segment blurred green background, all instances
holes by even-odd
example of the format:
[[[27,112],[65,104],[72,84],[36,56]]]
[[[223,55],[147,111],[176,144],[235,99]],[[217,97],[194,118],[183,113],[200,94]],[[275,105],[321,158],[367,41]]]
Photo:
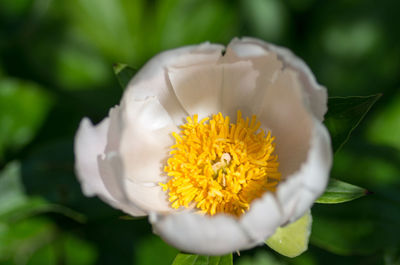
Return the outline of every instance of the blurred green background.
[[[170,264],[177,251],[153,235],[147,220],[125,220],[122,213],[111,208],[96,198],[87,198],[83,196],[73,170],[73,138],[82,117],[89,116],[96,123],[107,115],[108,109],[118,103],[122,93],[112,69],[112,63],[123,62],[137,68],[158,52],[170,48],[207,41],[226,44],[235,36],[252,36],[289,47],[309,64],[319,82],[327,87],[331,96],[384,94],[361,123],[343,149],[336,154],[332,176],[366,188],[375,193],[349,203],[334,205],[314,205],[313,210],[314,222],[309,251],[295,259],[287,259],[272,252],[265,246],[242,252],[240,257],[235,255],[235,265],[311,264],[400,264],[400,24],[400,1],[344,0],[328,1],[306,0],[237,0],[233,1],[183,0],[0,0],[0,264],[77,264],[81,265],[98,264]]]

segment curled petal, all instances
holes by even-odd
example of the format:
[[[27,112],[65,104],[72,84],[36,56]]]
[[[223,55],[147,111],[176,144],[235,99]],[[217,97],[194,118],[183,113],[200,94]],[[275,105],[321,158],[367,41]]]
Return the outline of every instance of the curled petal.
[[[105,147],[104,153],[115,152],[119,150],[120,142],[120,137],[122,133],[123,128],[123,124],[121,116],[121,108],[120,106],[116,106],[112,108],[111,108],[109,112],[109,128],[107,134],[107,143]]]
[[[168,68],[168,76],[174,91],[180,103],[190,116],[198,114],[200,119],[207,117],[220,111],[222,103],[221,101],[222,73],[223,67],[216,65],[212,65],[200,64],[202,65],[197,65],[180,68]]]
[[[317,121],[314,121],[314,126],[311,144],[311,150],[309,151],[307,161],[313,161],[312,165],[305,163],[300,171],[300,172],[308,172],[305,176],[302,181],[302,183],[306,188],[315,193],[318,197],[325,188],[327,184],[329,171],[332,165],[332,159],[333,161],[331,142],[330,138],[329,133],[325,126]]]
[[[282,225],[286,225],[288,223],[292,221],[291,219],[296,209],[300,196],[300,194],[303,188],[301,185],[301,178],[298,176],[292,176],[280,184],[279,185],[276,194],[277,199],[279,204],[282,215]]]
[[[128,101],[139,100],[143,100],[149,97],[154,97],[158,98],[161,104],[170,115],[175,123],[179,125],[188,114],[182,106],[176,96],[169,82],[168,75],[166,69],[170,67],[183,67],[209,64],[207,65],[213,64],[220,58],[224,47],[220,45],[204,43],[199,45],[188,46],[163,52],[154,57],[141,68],[141,69],[130,82],[124,96]]]
[[[267,89],[264,99],[264,104],[259,117],[260,122],[267,127],[266,129],[271,130],[273,135],[276,136],[276,151],[279,161],[279,168],[283,179],[299,170],[306,158],[309,149],[312,126],[312,118],[309,112],[305,107],[301,99],[301,84],[299,81],[297,73],[291,70],[287,69],[278,74],[275,80]]]
[[[241,50],[243,43],[235,38],[228,46],[225,55],[221,58],[219,63],[224,66],[223,85],[223,113],[231,116],[235,116],[238,109],[242,111],[243,115],[250,117],[253,115],[259,115],[262,108],[265,95],[268,86],[273,82],[277,75],[282,69],[282,64],[274,53],[268,53],[263,49],[254,45],[242,52]]]
[[[115,179],[110,168],[111,163],[102,163],[105,149],[106,147],[107,135],[116,128],[112,128],[115,123],[113,120],[113,115],[108,118],[104,119],[101,123],[94,127],[87,118],[83,119],[81,123],[76,136],[75,145],[76,169],[78,177],[82,185],[83,192],[87,196],[98,196],[103,200],[115,208],[122,210],[127,213],[136,216],[146,215],[144,211],[134,205],[128,204],[124,195],[121,190],[115,187],[120,187],[120,182],[114,183]]]
[[[166,176],[163,169],[170,150],[170,146],[174,145],[174,140],[172,136],[172,132],[180,131],[174,124],[170,116],[156,98],[147,98],[149,99],[132,102],[134,104],[124,104],[123,107],[122,117],[124,129],[121,136],[119,151],[124,168],[124,177],[130,179],[135,182],[150,183],[157,184],[166,180]]]
[[[247,37],[236,41],[240,43],[236,49],[239,54],[246,56],[250,53],[259,55],[264,54],[260,51],[260,47],[268,51],[275,52],[283,63],[285,68],[289,68],[297,72],[302,83],[306,98],[305,96],[304,100],[314,114],[321,122],[327,110],[327,93],[326,88],[318,84],[314,75],[304,61],[292,53],[289,49],[271,44],[257,39]]]
[[[137,183],[125,178],[123,181],[124,189],[130,201],[137,205],[141,208],[145,210],[148,215],[152,211],[156,211],[162,213],[166,213],[174,211],[170,206],[167,193],[163,191],[162,187],[156,184],[148,183]]]
[[[167,177],[163,169],[168,156],[169,148],[174,142],[171,135],[173,131],[178,131],[171,118],[164,108],[156,98],[148,98],[145,100],[138,100],[129,104],[124,102],[122,112],[123,130],[120,141],[119,153],[118,154],[121,161],[120,168],[116,167],[114,171],[119,171],[123,187],[130,201],[149,212],[150,211],[170,211],[169,203],[166,196],[166,192],[163,192],[159,183],[167,181]]]
[[[278,203],[275,197],[270,193],[266,193],[263,197],[253,202],[249,211],[240,219],[240,223],[247,232],[250,237],[256,242],[262,244],[266,238],[272,235],[282,222],[282,214]]]
[[[284,219],[284,223],[288,221],[291,222],[303,215],[311,206],[315,200],[322,194],[326,187],[329,178],[329,174],[332,164],[332,152],[330,138],[326,128],[318,121],[314,120],[310,149],[306,160],[299,171],[289,176],[285,182],[279,184],[277,192],[277,197],[283,211]]]
[[[254,58],[264,56],[270,53],[263,47],[264,46],[257,43],[262,41],[256,40],[255,42],[251,42],[249,38],[245,38],[239,39],[240,38],[235,38],[229,43],[228,48],[234,50],[234,51],[240,59],[241,58]]]
[[[122,168],[121,161],[118,155],[114,152],[108,152],[104,158],[98,156],[98,162],[100,174],[106,188],[115,200],[111,204],[115,208],[119,209],[130,215],[135,216],[143,216],[147,215],[146,211],[141,208],[134,203],[129,200],[129,197],[126,193],[123,185],[122,172]]]
[[[88,118],[84,118],[81,122],[77,133],[75,137],[75,143],[74,147],[75,157],[75,169],[82,186],[83,192],[86,196],[93,196],[97,195],[109,200],[114,200],[105,187],[100,176],[97,163],[97,157],[103,154],[106,145],[108,128],[110,123],[109,118],[106,118],[96,126],[93,125]]]
[[[257,244],[245,231],[241,225],[234,218],[222,215],[211,217],[188,212],[181,212],[168,215],[160,215],[153,212],[150,216],[150,221],[153,225],[154,231],[162,237],[165,241],[179,249],[192,253],[208,255],[222,255],[233,251],[251,248]]]

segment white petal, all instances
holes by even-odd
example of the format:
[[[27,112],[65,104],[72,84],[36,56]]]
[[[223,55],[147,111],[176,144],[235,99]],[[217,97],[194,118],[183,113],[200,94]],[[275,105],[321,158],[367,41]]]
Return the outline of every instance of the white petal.
[[[124,108],[122,114],[123,118],[124,128],[121,138],[121,144],[119,150],[124,167],[124,176],[136,182],[147,183],[156,183],[165,181],[164,173],[163,169],[166,161],[169,155],[170,147],[175,143],[171,133],[180,131],[174,124],[169,115],[156,98],[149,98],[142,101],[135,101],[124,104]]]
[[[107,133],[109,126],[109,118],[104,119],[103,121],[94,127],[88,118],[84,118],[81,122],[75,138],[75,143],[74,148],[76,161],[75,162],[76,173],[81,183],[83,191],[86,196],[93,196],[98,195],[110,200],[114,200],[106,189],[99,174],[97,159],[98,156],[104,153],[107,137]]]
[[[325,126],[317,121],[314,121],[314,127],[312,137],[311,145],[311,149],[308,155],[307,161],[302,167],[301,172],[309,172],[306,174],[302,174],[302,183],[309,189],[314,192],[318,196],[324,191],[328,181],[328,175],[331,168],[333,159],[332,154],[333,154],[331,144],[330,136]],[[313,162],[311,163],[313,164],[307,162]]]
[[[289,49],[274,45],[257,39],[251,38],[242,38],[240,41],[244,44],[250,45],[251,44],[256,46],[261,47],[268,51],[271,51],[277,54],[279,58],[283,61],[285,67],[292,69],[298,72],[300,80],[303,84],[303,88],[307,97],[305,98],[306,102],[309,106],[314,115],[321,121],[322,121],[325,114],[327,110],[327,93],[326,88],[318,84],[315,77],[309,68],[304,61],[292,53]],[[250,47],[246,46],[246,51]],[[243,49],[240,50],[244,53]]]
[[[98,196],[103,200],[115,208],[122,210],[127,213],[136,216],[145,215],[145,212],[133,205],[129,205],[125,202],[125,198],[121,192],[121,190],[116,190],[115,185],[112,181],[114,180],[113,176],[109,174],[109,163],[102,163],[100,157],[102,157],[105,149],[107,138],[107,134],[114,130],[111,125],[115,124],[111,115],[110,118],[106,118],[98,126],[93,126],[87,118],[83,119],[81,123],[76,137],[75,144],[76,168],[77,174],[82,186],[83,191],[86,196]]]
[[[238,57],[245,58],[254,58],[267,55],[269,54],[269,51],[265,49],[262,45],[256,45],[252,42],[248,41],[247,42],[245,37],[244,39],[235,38],[229,43],[228,48],[232,49]]]
[[[252,202],[250,210],[239,220],[242,226],[252,238],[256,242],[263,243],[267,237],[271,236],[275,232],[276,228],[280,226],[282,222],[282,214],[277,201],[272,193],[266,193],[263,197],[253,202]]]
[[[117,151],[119,149],[120,143],[120,139],[123,127],[121,116],[121,108],[120,106],[116,106],[112,108],[111,108],[109,112],[109,128],[107,134],[107,143],[105,147],[104,153],[113,152]]]
[[[153,225],[154,231],[162,237],[168,243],[181,250],[191,253],[210,255],[223,255],[238,250],[248,249],[258,244],[252,240],[246,233],[235,218],[222,215],[214,216],[216,217],[203,216],[198,214],[185,212],[164,216],[155,214],[150,214],[150,221]]]
[[[221,63],[224,67],[223,86],[223,113],[235,117],[237,110],[241,110],[244,117],[250,117],[255,114],[258,115],[264,103],[263,101],[266,92],[266,88],[270,85],[280,71],[282,64],[273,53],[268,54],[264,51],[263,56],[253,57],[245,57],[241,58],[236,52],[236,44],[233,40],[227,48],[226,54],[220,59]],[[257,46],[251,45],[252,48]]]
[[[133,216],[142,216],[147,215],[146,211],[139,207],[135,204],[130,201],[129,198],[125,192],[123,180],[123,175],[122,171],[123,169],[120,157],[114,152],[110,152],[106,154],[105,158],[98,157],[98,160],[100,175],[104,183],[106,188],[115,200],[116,201],[109,202],[112,206],[125,212]]]
[[[219,59],[224,48],[222,45],[205,43],[200,45],[188,46],[164,52],[154,57],[141,68],[141,69],[130,82],[124,96],[125,98],[129,98],[137,100],[143,100],[149,97],[157,97],[162,105],[170,115],[176,124],[180,124],[184,118],[188,115],[177,99],[172,88],[169,83],[168,77],[166,71],[166,67],[180,67],[205,64],[213,64]]]
[[[253,112],[252,109],[254,100],[258,93],[256,84],[256,80],[259,73],[253,69],[251,62],[247,61],[240,61],[238,62],[224,65],[223,80],[223,91],[222,96],[223,100],[222,105],[222,114],[228,115],[232,118],[236,117],[237,110],[241,110],[244,117],[251,117]]]
[[[315,120],[314,125],[310,149],[307,155],[307,159],[301,167],[299,171],[288,177],[286,181],[278,185],[277,196],[283,210],[285,219],[290,222],[295,220],[300,217],[310,208],[313,203],[322,193],[325,189],[327,184],[332,163],[332,153],[329,134],[324,126],[319,121]]]
[[[119,149],[122,131],[121,108],[119,105],[109,110],[109,128],[107,134],[107,143],[105,147],[104,154],[106,155],[101,155],[97,156],[98,168],[103,182],[105,186],[108,191],[116,200],[121,202],[127,200],[122,187],[122,168],[122,164],[119,158],[116,154]]]
[[[163,170],[167,158],[170,150],[169,149],[174,143],[171,133],[178,130],[168,114],[156,98],[149,98],[145,100],[129,102],[124,101],[122,113],[122,117],[124,128],[121,138],[119,153],[123,167],[121,174],[123,175],[123,186],[126,194],[130,201],[139,207],[147,211],[170,211],[169,203],[166,196],[166,192],[163,192],[159,183],[167,181],[167,176]]]
[[[81,171],[82,166],[79,158],[82,157],[91,163],[90,171],[82,175],[91,181],[97,181],[90,187],[93,192],[85,195],[97,195],[112,206],[134,216],[146,215],[144,211],[133,205],[129,205],[126,197],[122,188],[121,174],[117,173],[112,169],[115,162],[115,152],[119,147],[120,131],[121,127],[119,115],[120,111],[119,105],[110,110],[109,117],[96,127],[92,126],[89,120],[84,119],[81,124],[80,130],[78,131],[75,150],[77,151],[77,169],[78,173]],[[98,150],[94,153],[93,148],[99,143]],[[82,184],[84,191],[87,189],[84,181]],[[91,152],[81,155],[82,151]],[[77,175],[81,178],[82,174]],[[90,142],[90,146],[86,145]]]
[[[280,164],[279,168],[283,178],[299,170],[301,165],[305,160],[309,149],[312,123],[311,119],[311,115],[304,106],[301,97],[301,86],[296,73],[291,70],[286,69],[280,73],[272,85],[268,87],[264,100],[264,104],[261,112],[259,116],[259,121],[265,126],[272,131],[272,135],[275,137],[276,148],[276,152]]]
[[[319,196],[320,195],[316,196],[317,195],[306,188],[302,187],[298,195],[298,201],[293,213],[292,214],[289,219],[289,222],[293,222],[300,218],[306,212],[311,208],[314,202]]]
[[[200,119],[217,113],[221,111],[222,101],[222,66],[207,64],[200,64],[202,65],[189,66],[182,68],[168,68],[168,75],[173,89],[180,103],[190,116],[198,114]]]
[[[301,184],[301,178],[296,175],[295,176],[291,176],[286,180],[285,180],[279,184],[277,190],[276,195],[282,214],[282,224],[284,225],[290,222],[296,211],[296,207],[300,198],[300,194],[304,188]]]
[[[136,205],[145,210],[148,215],[152,211],[163,213],[168,213],[174,211],[170,206],[170,204],[168,200],[168,196],[167,192],[163,191],[161,186],[157,184],[147,183],[136,183],[130,179],[124,178],[124,183],[123,183],[125,191],[130,201],[131,201]]]

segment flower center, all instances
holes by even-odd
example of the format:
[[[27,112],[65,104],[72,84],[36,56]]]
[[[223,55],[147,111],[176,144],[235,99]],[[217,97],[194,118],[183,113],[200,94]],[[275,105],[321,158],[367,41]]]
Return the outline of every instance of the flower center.
[[[225,117],[220,113],[213,115],[212,119],[205,118],[198,122],[198,114],[187,118],[187,123],[181,126],[181,133],[173,133],[176,142],[171,148],[170,156],[164,169],[170,178],[166,184],[160,183],[164,190],[169,192],[169,198],[172,208],[187,207],[197,208],[201,213],[212,215],[222,213],[239,216],[249,209],[251,203],[254,199],[259,198],[267,191],[274,192],[280,180],[280,175],[278,167],[277,155],[273,154],[275,145],[270,132],[266,133],[259,128],[260,124],[255,115],[250,118],[243,119],[240,111],[238,111],[236,124],[230,123],[229,115]]]

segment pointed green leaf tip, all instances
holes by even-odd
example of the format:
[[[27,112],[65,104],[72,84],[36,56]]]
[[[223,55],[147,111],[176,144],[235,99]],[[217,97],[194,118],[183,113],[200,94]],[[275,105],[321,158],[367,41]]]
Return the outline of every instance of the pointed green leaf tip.
[[[137,72],[134,69],[126,64],[119,63],[115,63],[113,66],[114,72],[116,76],[119,83],[123,90],[126,88],[129,82],[135,74]]]
[[[377,93],[377,95],[365,96],[339,97],[332,97],[328,99],[328,111],[325,117],[324,123],[327,127],[330,133],[332,140],[332,145],[334,152],[337,152],[348,140],[352,132],[359,124],[370,109],[382,95]]]
[[[279,227],[273,235],[267,239],[265,243],[271,248],[282,255],[292,258],[298,256],[307,250],[308,246],[311,229],[312,219],[311,213],[309,210],[306,214],[296,221],[284,227]]]
[[[230,254],[222,256],[205,256],[189,254],[179,253],[175,258],[172,264],[173,265],[226,265],[232,265],[233,261],[232,254]]]
[[[317,203],[333,204],[337,203],[341,203],[353,200],[366,195],[369,193],[366,189],[357,186],[335,179],[331,178],[325,191],[323,195],[316,200]]]

